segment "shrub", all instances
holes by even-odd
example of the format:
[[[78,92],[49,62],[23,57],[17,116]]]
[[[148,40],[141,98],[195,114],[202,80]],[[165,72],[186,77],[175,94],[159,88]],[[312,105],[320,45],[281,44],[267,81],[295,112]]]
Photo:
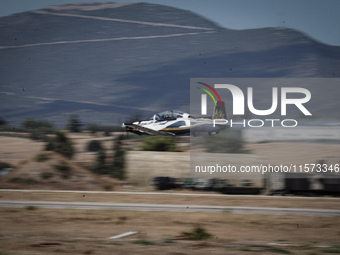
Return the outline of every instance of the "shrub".
[[[142,150],[147,151],[176,151],[176,143],[174,139],[170,137],[162,136],[155,136],[148,138],[142,146]]]
[[[82,125],[77,115],[71,115],[68,121],[67,128],[70,132],[77,133],[82,131],[80,129]]]
[[[105,191],[112,191],[113,189],[114,188],[110,185],[104,185],[103,187]]]
[[[119,149],[115,151],[114,158],[111,167],[111,176],[118,179],[123,180],[125,179],[125,152],[123,149],[119,148]]]
[[[32,210],[30,211],[34,210],[37,210],[39,208],[35,206],[26,206],[25,209],[28,210]]]
[[[324,253],[328,253],[339,254],[340,252],[340,247],[328,247],[324,248],[321,248],[320,251]]]
[[[108,137],[109,135],[110,137],[111,133],[109,130],[105,130],[104,132],[104,136]]]
[[[48,134],[53,133],[55,130],[54,126],[50,123],[46,121],[42,120],[34,119],[28,119],[24,121],[21,124],[22,129],[30,133],[29,136],[30,139],[38,141],[47,141],[48,137],[45,135]]]
[[[46,180],[51,178],[51,176],[52,178],[54,174],[49,172],[44,172],[40,174],[41,179],[42,179]]]
[[[15,178],[11,178],[9,181],[9,182],[14,183],[19,183],[23,184],[32,185],[38,184],[38,181],[34,180],[36,179],[29,178],[13,177]]]
[[[97,140],[92,140],[88,143],[87,147],[88,151],[93,152],[97,152],[103,150],[103,148],[101,142]]]
[[[124,136],[122,135],[115,140],[113,151],[114,149],[114,157],[112,163],[108,165],[108,173],[113,177],[122,180],[126,179],[125,166],[125,151],[122,147],[122,141],[124,138]]]
[[[9,163],[3,162],[0,161],[0,170],[7,168],[13,168]]]
[[[50,155],[46,153],[42,153],[38,155],[35,160],[38,162],[44,162],[50,159]]]
[[[48,139],[48,138],[44,133],[43,131],[39,130],[32,130],[29,136],[30,139],[36,141],[47,141]]]
[[[24,183],[28,185],[33,185],[38,184],[38,181],[32,178],[26,178],[25,180],[24,178]]]
[[[46,130],[50,130],[54,129],[53,125],[52,124],[48,122],[43,120],[32,119],[28,119],[24,121],[21,124],[22,127],[28,129],[33,129]]]
[[[273,253],[286,254],[292,254],[291,252],[285,249],[280,248],[276,247],[269,247],[265,249],[267,250],[266,251]]]
[[[137,240],[131,242],[134,244],[149,245],[154,245],[155,243],[150,241],[141,239],[142,240]]]
[[[163,243],[169,244],[172,243],[176,243],[176,241],[172,238],[174,237],[167,237],[163,239]]]
[[[188,232],[182,232],[181,235],[183,237],[190,240],[204,240],[209,238],[213,236],[205,230],[205,229],[201,227],[197,227],[192,230],[194,231]]]
[[[74,149],[71,140],[62,132],[58,131],[57,133],[56,131],[56,136],[48,142],[45,149],[48,151],[54,151],[68,158],[72,158],[74,154]]]
[[[61,177],[64,179],[66,179],[70,178],[71,174],[71,172],[72,168],[64,161],[60,161],[58,165],[54,165],[54,168],[60,172],[61,173]]]
[[[18,183],[23,182],[23,178],[17,177],[12,177],[14,178],[10,178],[9,181],[9,182],[14,183]]]
[[[91,167],[91,171],[97,174],[105,174],[106,172],[106,152],[103,150],[97,152],[97,157],[95,161]]]

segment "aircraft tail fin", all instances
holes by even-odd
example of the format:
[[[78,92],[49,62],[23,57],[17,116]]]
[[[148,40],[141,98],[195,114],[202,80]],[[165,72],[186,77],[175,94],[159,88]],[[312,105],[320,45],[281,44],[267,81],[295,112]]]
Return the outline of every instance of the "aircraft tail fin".
[[[222,106],[221,103],[218,101],[215,106],[213,115],[213,119],[227,119],[227,117],[225,105],[224,101],[222,101]]]

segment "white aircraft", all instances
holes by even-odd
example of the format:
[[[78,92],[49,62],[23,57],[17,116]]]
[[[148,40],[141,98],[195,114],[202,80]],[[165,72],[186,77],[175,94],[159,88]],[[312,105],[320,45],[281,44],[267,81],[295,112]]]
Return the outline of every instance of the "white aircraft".
[[[126,131],[138,134],[172,136],[181,136],[193,134],[194,136],[201,133],[216,134],[229,126],[225,124],[215,124],[214,119],[227,119],[224,102],[222,102],[223,106],[217,101],[212,119],[204,118],[196,118],[192,117],[187,113],[175,110],[171,110],[162,112],[155,114],[148,120],[144,120],[131,123],[123,123],[122,127],[125,127]]]

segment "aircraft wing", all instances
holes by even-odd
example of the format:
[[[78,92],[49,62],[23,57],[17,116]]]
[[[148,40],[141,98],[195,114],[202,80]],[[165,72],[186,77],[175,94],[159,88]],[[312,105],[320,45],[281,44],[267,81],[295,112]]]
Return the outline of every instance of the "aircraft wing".
[[[170,132],[162,131],[158,131],[144,127],[138,125],[132,124],[125,124],[125,126],[133,129],[137,129],[137,130],[145,133],[149,135],[157,135],[170,136],[174,136],[175,134]]]

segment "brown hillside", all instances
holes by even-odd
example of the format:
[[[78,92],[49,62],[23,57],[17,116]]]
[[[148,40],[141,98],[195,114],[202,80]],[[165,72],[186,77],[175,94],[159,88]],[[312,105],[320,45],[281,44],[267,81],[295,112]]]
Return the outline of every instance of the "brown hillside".
[[[54,152],[41,152],[40,154],[31,159],[24,162],[16,168],[13,171],[0,181],[0,188],[44,189],[73,190],[110,190],[114,189],[115,181],[102,178],[92,173],[86,169],[80,166],[68,159]]]

